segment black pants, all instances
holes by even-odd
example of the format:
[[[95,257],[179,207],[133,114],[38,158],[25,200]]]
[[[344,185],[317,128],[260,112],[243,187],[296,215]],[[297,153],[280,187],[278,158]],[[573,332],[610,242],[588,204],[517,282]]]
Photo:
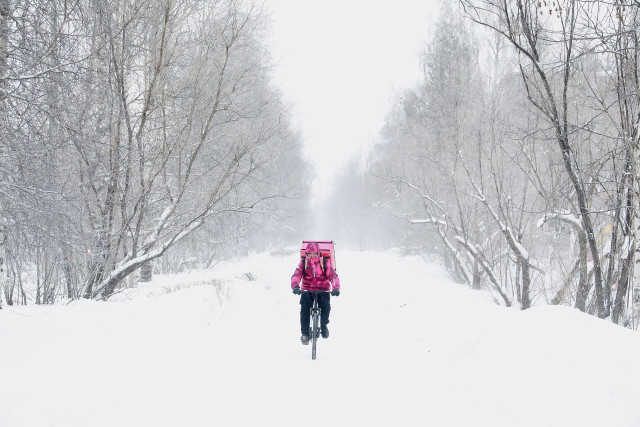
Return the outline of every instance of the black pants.
[[[310,335],[310,317],[311,313],[310,311],[313,305],[313,294],[307,293],[302,293],[300,300],[301,309],[300,312],[300,317],[301,331],[303,335]],[[318,294],[318,305],[321,310],[321,314],[320,318],[321,326],[327,325],[329,322],[329,316],[331,308],[330,303],[330,292],[323,292]]]

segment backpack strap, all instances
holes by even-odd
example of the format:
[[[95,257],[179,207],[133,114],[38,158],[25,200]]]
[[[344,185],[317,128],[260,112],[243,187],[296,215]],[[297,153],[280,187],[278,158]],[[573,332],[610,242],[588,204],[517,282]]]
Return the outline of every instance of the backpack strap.
[[[319,256],[322,270],[325,274],[327,273],[326,268],[326,260],[330,257]],[[304,259],[304,272],[306,272],[308,264],[308,258],[305,254]]]

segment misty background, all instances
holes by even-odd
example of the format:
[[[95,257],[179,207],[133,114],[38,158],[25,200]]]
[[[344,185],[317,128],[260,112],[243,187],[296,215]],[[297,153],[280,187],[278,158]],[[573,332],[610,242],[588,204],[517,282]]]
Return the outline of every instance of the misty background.
[[[2,220],[3,304],[49,304],[68,299],[104,299],[153,275],[209,267],[226,258],[256,251],[290,251],[304,239],[333,239],[339,248],[374,251],[392,248],[440,262],[457,282],[490,291],[497,304],[525,309],[534,305],[555,304],[570,306],[630,328],[636,328],[639,305],[636,288],[638,189],[638,26],[640,6],[571,0],[531,2],[482,0],[399,2],[386,6],[334,2],[312,6],[294,2],[166,0],[0,0],[0,209]]]

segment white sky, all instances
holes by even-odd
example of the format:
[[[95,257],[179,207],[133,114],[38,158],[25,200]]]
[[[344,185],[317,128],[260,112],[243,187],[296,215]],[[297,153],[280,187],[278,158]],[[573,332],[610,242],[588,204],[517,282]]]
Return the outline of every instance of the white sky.
[[[427,38],[440,0],[405,0],[383,1],[359,0],[327,0],[320,2],[297,0],[267,0],[273,19],[274,33],[271,45],[276,65],[276,78],[287,100],[293,104],[296,125],[302,130],[305,140],[305,154],[312,159],[319,174],[331,176],[355,153],[362,147],[368,147],[377,133],[399,90],[412,86],[420,79],[419,54]],[[319,181],[327,184],[327,178]],[[322,186],[320,192],[329,189]]]

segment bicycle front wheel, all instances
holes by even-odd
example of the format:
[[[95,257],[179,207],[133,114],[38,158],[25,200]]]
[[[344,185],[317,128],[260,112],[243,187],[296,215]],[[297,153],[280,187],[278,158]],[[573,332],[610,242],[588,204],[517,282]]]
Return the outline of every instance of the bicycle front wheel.
[[[314,311],[312,315],[312,323],[313,327],[312,328],[312,359],[315,360],[316,358],[316,346],[319,333],[319,313],[318,311]]]

